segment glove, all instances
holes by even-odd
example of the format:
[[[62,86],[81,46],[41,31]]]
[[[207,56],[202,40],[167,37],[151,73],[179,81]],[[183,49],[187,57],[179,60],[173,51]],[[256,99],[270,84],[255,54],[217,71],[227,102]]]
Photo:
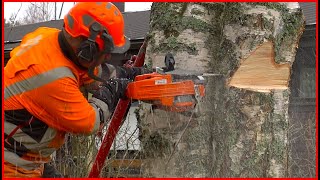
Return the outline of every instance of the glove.
[[[133,67],[134,63],[137,58],[137,55],[132,55],[134,56],[130,56],[132,57],[128,60],[127,60],[125,64],[123,64],[123,66],[129,68]]]
[[[153,72],[145,67],[132,67],[130,68],[126,67],[122,67],[118,66],[117,68],[116,66],[116,77],[120,78],[124,78],[132,80],[134,80],[137,75],[148,74],[146,73],[151,73]]]
[[[106,80],[113,78],[123,78],[131,80],[135,80],[133,79],[138,75],[140,75],[148,73],[152,73],[153,71],[148,69],[145,67],[129,67],[115,66],[110,64],[106,64],[106,63],[101,65],[102,69],[102,72],[101,77]]]
[[[131,56],[132,57],[128,60],[127,60],[125,64],[123,64],[123,66],[129,68],[133,67],[135,61],[137,57],[138,56],[135,55]]]
[[[113,112],[120,98],[122,98],[123,99],[127,97],[125,95],[127,86],[129,82],[132,82],[130,80],[126,79],[111,79],[107,80],[107,83],[103,83],[99,86],[101,87],[93,93],[92,97],[96,98],[102,101],[108,105],[108,110],[111,112]]]

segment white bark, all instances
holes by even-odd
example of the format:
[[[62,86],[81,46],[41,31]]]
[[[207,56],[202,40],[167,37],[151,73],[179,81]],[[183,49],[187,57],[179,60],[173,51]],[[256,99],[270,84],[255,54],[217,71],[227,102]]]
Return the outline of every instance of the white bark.
[[[153,3],[151,18],[151,39],[148,46],[146,60],[149,65],[163,67],[164,55],[169,51],[174,54],[176,61],[176,69],[198,73],[204,73],[208,82],[206,89],[207,93],[204,101],[200,105],[200,117],[186,117],[176,113],[168,112],[142,107],[140,111],[143,136],[142,147],[147,159],[144,163],[143,169],[145,177],[288,177],[287,150],[288,113],[289,91],[285,88],[270,88],[264,93],[247,90],[240,86],[231,88],[228,83],[230,78],[241,68],[241,60],[245,61],[255,49],[265,42],[274,41],[274,64],[287,64],[289,70],[294,58],[299,38],[303,30],[303,18],[300,10],[290,9],[278,3]],[[289,23],[288,18],[294,21]]]

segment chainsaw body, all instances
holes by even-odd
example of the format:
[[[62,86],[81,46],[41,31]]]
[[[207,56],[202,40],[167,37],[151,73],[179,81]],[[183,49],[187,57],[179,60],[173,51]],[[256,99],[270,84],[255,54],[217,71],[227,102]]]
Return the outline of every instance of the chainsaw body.
[[[200,76],[190,76],[186,77],[176,76],[172,74],[160,74],[155,72],[153,73],[140,75],[135,77],[135,82],[129,83],[126,94],[128,98],[139,100],[149,103],[161,109],[169,111],[180,112],[189,111],[193,109],[198,102],[205,94],[204,79]]]

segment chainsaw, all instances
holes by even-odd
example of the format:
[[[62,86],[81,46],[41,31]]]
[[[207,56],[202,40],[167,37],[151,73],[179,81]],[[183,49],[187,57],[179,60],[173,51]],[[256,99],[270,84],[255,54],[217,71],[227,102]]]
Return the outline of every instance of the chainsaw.
[[[201,76],[186,74],[185,70],[183,74],[181,73],[176,73],[174,68],[175,63],[174,56],[170,53],[166,53],[164,63],[166,67],[157,67],[154,69],[154,73],[140,75],[135,77],[134,82],[128,84],[126,95],[129,99],[139,100],[153,105],[153,108],[157,108],[162,109],[168,111],[181,112],[192,111],[195,107],[198,102],[204,97],[205,93],[205,79]]]
[[[180,112],[191,111],[195,108],[196,104],[204,97],[205,93],[205,79],[201,76],[194,76],[190,75],[186,77],[186,76],[171,74],[162,74],[155,72],[153,73],[140,75],[135,78],[134,82],[128,84],[126,95],[127,97],[135,100],[139,100],[153,105],[153,107],[161,109],[168,111]]]
[[[99,177],[101,171],[105,160],[109,152],[114,139],[120,127],[129,106],[130,100],[137,100],[152,104],[156,108],[162,109],[168,111],[178,112],[182,113],[191,111],[195,108],[197,103],[205,96],[205,81],[202,76],[192,75],[187,75],[179,73],[175,74],[174,66],[175,62],[173,57],[170,53],[165,56],[165,67],[161,68],[155,68],[155,72],[136,76],[133,82],[129,83],[126,92],[127,99],[120,99],[113,114],[106,134],[104,137],[91,170],[89,174],[89,178]],[[144,60],[146,48],[146,42],[144,42],[139,51],[133,64],[133,67],[139,67],[144,64]]]

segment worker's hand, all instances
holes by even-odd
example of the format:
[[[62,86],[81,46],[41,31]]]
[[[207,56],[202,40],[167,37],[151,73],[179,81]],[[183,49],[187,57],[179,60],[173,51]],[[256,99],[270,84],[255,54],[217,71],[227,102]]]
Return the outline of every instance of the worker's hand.
[[[116,69],[116,76],[119,78],[126,78],[131,80],[135,80],[133,79],[138,75],[146,74],[148,73],[152,73],[152,70],[150,70],[145,67],[132,67],[130,68],[126,67],[122,67],[118,66]]]
[[[103,83],[100,85],[100,89],[94,92],[93,97],[101,100],[107,104],[108,106],[108,110],[111,112],[113,112],[120,98],[126,98],[125,94],[128,83],[131,82],[130,80],[126,79],[110,79],[106,82],[108,83]]]
[[[127,68],[132,68],[136,59],[138,58],[136,57],[138,56],[135,55],[131,56],[130,60],[126,61],[126,62],[123,66]]]
[[[138,75],[140,75],[148,73],[152,73],[153,71],[148,69],[145,67],[130,67],[114,66],[110,64],[103,64],[101,65],[102,69],[101,77],[106,80],[108,79],[115,78],[121,78],[133,80]]]

